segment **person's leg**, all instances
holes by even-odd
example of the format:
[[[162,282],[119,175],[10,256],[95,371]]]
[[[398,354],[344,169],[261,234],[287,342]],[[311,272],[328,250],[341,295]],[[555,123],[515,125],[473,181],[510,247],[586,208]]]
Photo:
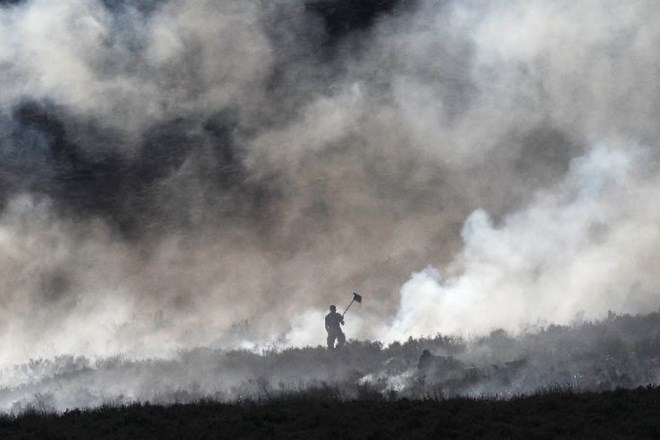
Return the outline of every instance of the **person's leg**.
[[[334,347],[335,340],[335,336],[332,334],[328,334],[327,341],[327,346],[329,349],[333,349]]]
[[[340,332],[337,336],[338,341],[337,345],[337,349],[338,348],[344,345],[345,341],[345,334],[342,332]]]

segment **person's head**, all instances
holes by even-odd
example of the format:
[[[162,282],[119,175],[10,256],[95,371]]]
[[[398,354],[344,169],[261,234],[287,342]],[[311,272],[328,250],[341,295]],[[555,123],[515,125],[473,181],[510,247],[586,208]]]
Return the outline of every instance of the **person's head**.
[[[336,312],[336,306],[334,305],[330,305],[330,311],[332,312]]]

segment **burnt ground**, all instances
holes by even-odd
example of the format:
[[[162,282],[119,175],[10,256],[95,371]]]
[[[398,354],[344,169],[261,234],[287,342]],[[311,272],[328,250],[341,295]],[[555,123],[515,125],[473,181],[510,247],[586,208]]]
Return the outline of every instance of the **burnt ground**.
[[[579,393],[568,389],[558,389],[506,400],[463,398],[429,398],[420,400],[390,399],[367,389],[356,399],[346,400],[337,389],[326,387],[257,401],[249,400],[230,403],[203,402],[165,406],[142,404],[119,407],[105,407],[87,411],[73,410],[59,415],[31,412],[16,416],[0,417],[0,439],[154,438],[165,439],[198,438],[276,438],[300,439],[457,438],[660,438],[660,388],[650,386],[627,390]]]

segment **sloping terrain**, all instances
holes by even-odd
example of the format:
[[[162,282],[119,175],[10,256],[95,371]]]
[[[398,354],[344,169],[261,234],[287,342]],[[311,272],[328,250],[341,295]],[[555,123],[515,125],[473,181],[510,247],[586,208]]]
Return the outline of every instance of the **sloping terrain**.
[[[660,383],[660,312],[642,316],[612,315],[603,321],[575,323],[571,326],[545,326],[514,336],[498,329],[487,336],[465,339],[442,335],[393,343],[387,346],[378,342],[351,341],[340,350],[329,351],[320,346],[255,351],[200,348],[180,352],[167,359],[133,359],[120,357],[92,359],[68,356],[51,359],[40,359],[0,370],[0,410],[17,415],[32,410],[58,412],[109,405],[120,406],[142,403],[161,404],[194,403],[205,400],[228,403],[249,399],[255,400],[274,399],[323,387],[337,389],[343,399],[362,399],[366,388],[371,394],[392,399],[412,399],[466,397],[511,398],[557,387],[581,391],[609,391],[619,388],[629,389]]]
[[[569,390],[560,390],[507,400],[457,398],[446,400],[388,400],[367,395],[357,400],[343,400],[336,389],[323,388],[260,402],[248,401],[232,404],[213,403],[181,404],[169,406],[136,405],[113,408],[108,407],[85,411],[74,410],[60,415],[31,413],[18,417],[0,418],[0,436],[7,439],[58,438],[152,438],[169,439],[192,438],[315,438],[319,439],[440,438],[660,438],[660,389],[649,387],[598,393],[575,393]]]

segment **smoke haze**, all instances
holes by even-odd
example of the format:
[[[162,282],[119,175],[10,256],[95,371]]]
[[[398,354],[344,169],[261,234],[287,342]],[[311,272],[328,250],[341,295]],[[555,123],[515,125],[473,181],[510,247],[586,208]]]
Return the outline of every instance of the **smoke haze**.
[[[657,310],[660,227],[657,114],[660,109],[659,3],[652,1],[366,1],[323,0],[239,1],[28,0],[0,2],[0,345],[4,365],[60,355],[158,357],[199,346],[222,349],[323,344],[322,318],[329,304],[345,305],[352,291],[362,292],[366,302],[347,316],[347,337],[391,341],[441,333],[478,336],[499,327],[515,333],[535,323],[567,324],[577,318],[596,319],[613,312],[637,314]]]

